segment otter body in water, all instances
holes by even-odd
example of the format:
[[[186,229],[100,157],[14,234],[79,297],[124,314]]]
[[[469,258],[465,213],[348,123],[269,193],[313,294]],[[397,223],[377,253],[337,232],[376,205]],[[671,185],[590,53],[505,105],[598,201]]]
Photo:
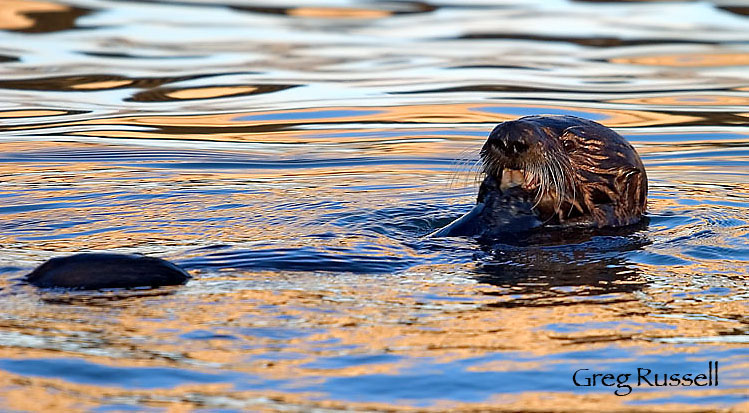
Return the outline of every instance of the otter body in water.
[[[190,277],[183,269],[165,260],[148,256],[104,253],[85,253],[64,257],[52,258],[38,267],[31,273],[26,276],[26,281],[30,284],[44,288],[63,288],[88,290],[110,288],[154,287],[168,285],[176,285],[185,283]]]
[[[476,206],[467,214],[445,227],[434,232],[431,236],[473,236],[491,238],[504,234],[530,230],[540,227],[615,227],[638,223],[646,209],[647,179],[644,167],[635,149],[622,137],[611,129],[592,121],[571,116],[528,116],[501,123],[490,133],[480,152],[485,177],[480,187]]]

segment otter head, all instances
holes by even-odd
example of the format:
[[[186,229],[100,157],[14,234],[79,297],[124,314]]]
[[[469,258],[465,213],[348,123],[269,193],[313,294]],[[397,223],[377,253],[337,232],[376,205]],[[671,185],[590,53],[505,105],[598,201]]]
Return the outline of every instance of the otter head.
[[[592,121],[570,116],[529,116],[499,124],[490,134],[480,153],[486,177],[479,191],[479,203],[498,190],[505,197],[524,197],[530,200],[531,210],[545,225],[587,225],[599,227],[629,225],[639,221],[646,208],[647,184],[646,172],[636,151],[625,139],[612,130]]]

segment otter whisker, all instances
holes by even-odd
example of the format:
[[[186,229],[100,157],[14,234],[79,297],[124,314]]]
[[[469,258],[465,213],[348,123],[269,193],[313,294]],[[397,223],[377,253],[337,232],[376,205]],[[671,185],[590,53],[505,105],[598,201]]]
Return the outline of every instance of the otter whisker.
[[[467,149],[462,151],[460,156],[457,161],[453,163],[452,168],[454,171],[451,175],[449,182],[449,187],[454,187],[459,180],[459,176],[465,176],[465,181],[463,182],[466,186],[469,184],[468,177],[474,174],[471,172],[477,169],[477,164],[481,162],[481,159],[478,155],[479,150],[471,149]],[[469,167],[472,162],[474,164]]]
[[[555,170],[553,161],[547,164],[547,172],[549,176],[550,180],[550,190],[553,189],[557,194],[558,192],[558,182]]]
[[[538,177],[539,183],[539,188],[536,195],[534,204],[530,209],[536,209],[540,204],[543,199],[548,192],[548,184],[549,180],[546,169],[537,165],[533,165],[531,168],[534,176]]]
[[[555,160],[550,164],[550,173],[552,177],[554,186],[557,196],[557,202],[555,206],[555,211],[560,209],[561,205],[561,201],[563,197],[564,192],[561,186],[561,181],[560,177],[557,172],[560,167],[559,163]]]
[[[561,192],[559,202],[559,208],[561,209],[563,203],[569,196],[570,187],[571,187],[570,175],[567,170],[567,165],[557,161],[558,168],[558,172],[560,177]],[[574,188],[571,189],[574,191]]]
[[[475,172],[473,174],[474,180],[474,184],[478,184],[488,174],[487,170],[487,166],[485,160],[478,158],[472,165],[470,170]]]
[[[557,193],[557,198],[555,208],[561,221],[564,217],[562,210],[562,205],[568,198],[568,193],[571,188],[573,194],[571,199],[575,200],[575,188],[572,179],[572,173],[570,172],[571,166],[565,162],[560,162],[559,159],[552,159],[553,166],[552,171],[555,178],[555,186]]]
[[[552,189],[550,188],[554,183],[553,173],[551,172],[550,168],[547,164],[546,167],[540,167],[543,172],[543,183],[541,187],[543,191],[543,195],[539,197],[539,201],[537,203],[532,209],[535,209],[540,202],[546,195],[550,195],[549,192]],[[543,221],[544,225],[549,222],[553,219],[554,215],[549,215],[549,217]]]
[[[568,179],[569,185],[572,189],[572,195],[570,204],[570,208],[567,215],[571,215],[574,207],[577,207],[580,213],[584,213],[576,198],[576,184],[574,181],[574,174],[572,171],[568,171],[569,181]]]

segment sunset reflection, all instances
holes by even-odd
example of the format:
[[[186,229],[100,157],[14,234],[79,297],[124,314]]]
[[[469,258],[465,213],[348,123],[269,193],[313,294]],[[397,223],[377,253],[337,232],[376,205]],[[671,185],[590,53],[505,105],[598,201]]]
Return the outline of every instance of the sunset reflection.
[[[37,21],[30,15],[42,13],[58,13],[70,10],[66,6],[48,2],[24,0],[4,0],[2,9],[0,7],[0,29],[7,30],[18,30],[31,29]]]
[[[746,14],[730,2],[498,2],[462,3],[318,1],[304,3],[185,1],[8,1],[0,2],[0,32],[7,37],[0,52],[0,246],[0,411],[384,411],[393,412],[748,411],[747,311],[749,251],[749,83]],[[504,233],[495,240],[429,236],[475,208],[484,166],[479,154],[491,130],[500,122],[538,114],[582,117],[612,128],[636,147],[648,174],[647,214],[639,224],[616,228],[553,227]],[[193,278],[179,286],[83,291],[36,288],[23,277],[46,260],[83,252],[133,253],[163,258],[183,267]],[[573,375],[637,374],[639,367],[663,374],[715,374],[715,386],[636,386],[622,397],[610,385],[580,386]],[[573,175],[562,168],[548,180],[558,182]]]
[[[362,19],[381,18],[389,16],[391,13],[385,10],[374,10],[347,8],[325,8],[303,7],[289,9],[286,14],[296,17],[319,18],[333,18],[356,19]]]
[[[707,53],[703,54],[682,54],[628,57],[614,58],[611,63],[626,64],[632,64],[677,67],[712,67],[743,66],[749,64],[749,53],[730,53],[720,54]]]

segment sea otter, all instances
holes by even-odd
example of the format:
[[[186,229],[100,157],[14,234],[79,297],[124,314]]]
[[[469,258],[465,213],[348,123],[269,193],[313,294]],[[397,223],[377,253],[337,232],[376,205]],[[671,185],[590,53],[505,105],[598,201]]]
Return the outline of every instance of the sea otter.
[[[501,123],[492,130],[480,152],[485,178],[480,186],[476,205],[469,213],[429,236],[468,236],[492,238],[537,228],[565,228],[575,226],[600,228],[625,226],[639,222],[646,208],[647,188],[646,172],[637,152],[623,137],[605,126],[592,121],[572,116],[535,115]]]

